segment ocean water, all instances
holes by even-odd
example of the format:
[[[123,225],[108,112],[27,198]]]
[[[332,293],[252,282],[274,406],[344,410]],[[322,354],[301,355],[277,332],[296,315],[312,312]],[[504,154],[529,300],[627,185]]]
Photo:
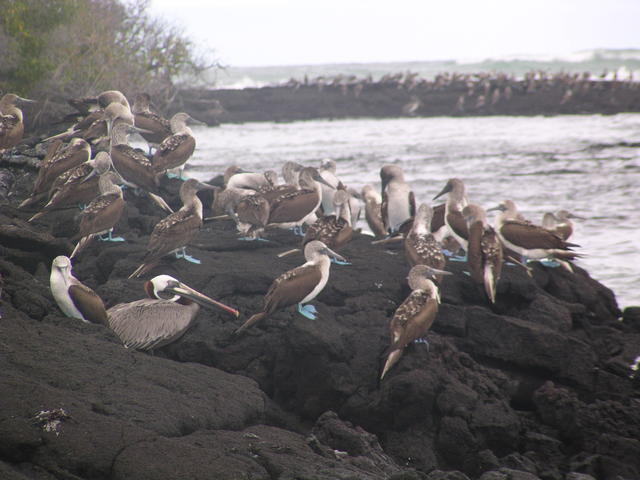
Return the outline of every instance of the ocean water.
[[[488,208],[505,199],[512,199],[528,219],[539,223],[544,212],[566,209],[586,219],[577,221],[572,241],[581,245],[580,252],[586,256],[576,262],[615,292],[620,306],[640,305],[640,165],[640,114],[621,114],[613,116],[493,117],[324,120],[284,123],[260,123],[230,124],[215,128],[195,127],[197,147],[186,174],[205,181],[220,173],[229,165],[236,164],[253,171],[279,170],[285,161],[291,160],[307,165],[318,166],[323,158],[333,158],[337,163],[337,173],[346,185],[360,190],[367,182],[380,188],[379,171],[382,164],[395,163],[401,166],[419,201],[432,204],[431,200],[443,187],[449,177],[459,177],[466,183],[469,200]]]
[[[370,77],[376,81],[386,74],[395,74],[409,71],[418,74],[421,78],[432,79],[438,74],[445,72],[455,73],[501,72],[521,78],[529,71],[579,73],[590,72],[593,79],[613,79],[615,75],[620,80],[628,79],[631,75],[635,80],[640,79],[640,49],[597,49],[572,53],[564,56],[518,56],[482,59],[373,63],[361,63],[248,67],[230,66],[209,72],[201,80],[204,86],[219,88],[234,88],[257,87],[281,84],[291,79],[303,80],[305,76],[310,80],[320,76],[333,77],[340,75],[362,78]]]

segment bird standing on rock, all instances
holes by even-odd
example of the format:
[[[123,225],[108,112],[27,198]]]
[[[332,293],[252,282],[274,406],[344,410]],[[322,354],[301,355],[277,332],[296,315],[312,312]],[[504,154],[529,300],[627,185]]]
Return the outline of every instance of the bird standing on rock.
[[[107,310],[108,322],[109,327],[116,333],[126,347],[138,350],[151,350],[161,347],[177,340],[188,330],[193,323],[199,310],[199,305],[216,307],[236,317],[240,316],[238,311],[197,291],[168,275],[159,275],[149,281],[145,282],[144,288],[149,298],[116,305]]]
[[[328,281],[331,262],[329,257],[333,257],[340,261],[347,262],[344,258],[330,249],[322,242],[315,240],[306,244],[304,251],[306,263],[282,274],[274,280],[264,298],[264,305],[262,311],[253,315],[239,328],[234,332],[237,334],[247,329],[256,323],[283,308],[296,304],[299,313],[312,320],[316,318],[316,309],[311,305],[302,306],[315,298],[323,289]]]
[[[0,100],[0,155],[6,150],[13,149],[22,139],[24,131],[23,113],[21,109],[16,106],[16,103],[34,103],[36,101],[24,98],[12,93],[7,93]]]
[[[73,258],[88,244],[93,237],[107,233],[109,237],[100,240],[120,242],[125,240],[120,237],[112,237],[112,230],[120,218],[124,210],[125,204],[123,197],[122,189],[114,183],[118,180],[118,175],[114,172],[108,171],[100,175],[99,182],[100,196],[95,199],[82,211],[80,219],[79,232],[77,236],[79,240],[70,257]]]
[[[382,197],[381,217],[386,232],[392,235],[396,233],[415,215],[416,205],[414,194],[410,187],[404,180],[404,174],[401,168],[396,165],[384,165],[380,170]]]
[[[468,232],[466,223],[462,214],[462,210],[468,203],[465,191],[465,186],[462,180],[455,178],[450,178],[447,182],[444,188],[433,198],[434,200],[445,194],[448,194],[445,210],[445,221],[450,233],[455,239],[463,250],[466,252],[467,248],[467,244]]]
[[[475,283],[482,286],[490,302],[495,305],[496,297],[496,286],[500,277],[503,263],[503,248],[502,243],[497,233],[488,223],[484,209],[474,204],[469,204],[463,208],[462,213],[467,224],[469,235],[468,239],[467,262],[469,266],[470,274]]]
[[[172,169],[182,168],[195,151],[196,141],[192,131],[187,125],[188,120],[195,123],[202,123],[192,118],[188,113],[181,112],[174,114],[170,121],[172,135],[163,140],[152,158],[153,165],[157,172],[165,172]]]
[[[155,226],[150,236],[145,256],[142,263],[128,278],[132,278],[140,276],[155,266],[163,256],[174,252],[177,258],[183,258],[188,261],[199,264],[200,261],[186,254],[185,247],[195,236],[202,226],[203,218],[203,206],[197,195],[197,191],[205,189],[212,190],[216,187],[205,184],[194,179],[190,179],[183,183],[180,189],[180,195],[183,205],[178,211],[167,216]]]
[[[450,272],[434,269],[425,265],[416,265],[409,271],[408,280],[412,292],[397,309],[389,325],[389,331],[391,339],[390,345],[386,355],[386,360],[380,378],[382,380],[391,367],[399,360],[405,347],[412,342],[422,340],[421,344],[427,342],[423,337],[432,325],[437,314],[440,301],[439,290],[432,280],[441,275],[450,275]]]
[[[421,204],[418,209],[414,218],[413,225],[410,231],[405,238],[404,247],[406,256],[410,267],[421,264],[429,266],[436,269],[442,270],[446,264],[446,260],[443,254],[440,246],[431,232],[431,220],[433,216],[433,212],[432,208],[425,204]]]
[[[85,322],[89,323],[107,324],[107,313],[102,299],[91,289],[83,284],[73,276],[71,260],[65,256],[58,256],[53,260],[51,269],[50,280],[50,288],[53,296],[56,302],[62,311],[67,317],[79,319]]]

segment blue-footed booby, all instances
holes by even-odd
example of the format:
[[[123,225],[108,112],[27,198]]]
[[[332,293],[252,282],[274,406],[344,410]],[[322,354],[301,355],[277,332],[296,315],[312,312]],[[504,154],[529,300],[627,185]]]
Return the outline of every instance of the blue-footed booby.
[[[142,92],[138,94],[135,98],[132,110],[134,117],[134,125],[140,129],[140,133],[144,139],[148,142],[150,146],[157,146],[165,139],[172,134],[171,128],[169,120],[150,110],[151,102],[150,94]]]
[[[50,278],[50,288],[53,296],[56,302],[62,311],[67,317],[79,319],[85,322],[95,323],[107,325],[107,313],[102,299],[91,289],[83,284],[73,276],[71,260],[65,256],[58,256],[52,262]]]
[[[76,236],[79,240],[70,257],[73,258],[88,244],[93,237],[106,233],[108,234],[107,241],[124,241],[124,239],[117,237],[112,237],[111,232],[123,213],[125,205],[121,188],[114,183],[118,180],[118,175],[110,170],[100,175],[99,182],[100,195],[91,202],[82,212],[80,218],[79,232]]]
[[[99,176],[108,171],[112,165],[111,158],[107,152],[102,151],[98,153],[94,159],[88,160],[82,164],[65,172],[56,179],[52,185],[49,193],[50,199],[39,212],[32,216],[28,221],[30,222],[42,217],[49,212],[54,210],[76,206],[82,206],[88,204],[100,194],[99,185]],[[97,175],[93,175],[94,171]]]
[[[389,324],[390,344],[386,354],[386,361],[382,370],[380,378],[382,380],[392,366],[401,358],[404,348],[412,342],[423,338],[433,323],[437,314],[440,301],[439,290],[432,280],[438,275],[450,275],[450,272],[437,270],[425,265],[416,265],[409,271],[408,282],[412,292],[397,309]]]
[[[321,187],[322,183],[328,185],[315,168],[311,167],[304,167],[301,172],[299,178],[301,189],[274,196],[276,198],[270,201],[270,206],[269,226],[281,228],[298,228],[307,221],[310,217],[315,216],[315,212],[320,205],[322,200]],[[266,192],[265,198],[272,192]]]
[[[497,233],[488,223],[486,213],[482,207],[474,204],[469,204],[463,208],[462,213],[467,224],[469,235],[468,240],[467,261],[472,280],[477,284],[482,286],[490,302],[495,305],[496,297],[496,286],[500,278],[503,261],[503,248],[502,243]]]
[[[489,209],[488,211],[497,210],[501,212],[495,219],[495,228],[503,243],[507,248],[515,252],[525,259],[538,260],[549,258],[564,260],[571,260],[581,255],[569,249],[578,245],[567,242],[554,233],[539,226],[522,220],[513,201],[505,200],[495,207]]]
[[[369,227],[376,238],[383,238],[387,233],[383,224],[381,214],[382,196],[376,191],[372,185],[367,184],[362,189],[362,194],[365,204],[365,218]]]
[[[349,194],[344,190],[337,190],[332,199],[334,214],[321,217],[308,227],[303,239],[303,245],[315,240],[319,240],[332,249],[339,249],[353,238],[349,205]]]
[[[543,215],[542,223],[542,227],[551,231],[566,241],[573,234],[573,223],[570,219],[585,219],[566,210],[560,210],[555,213],[547,212]]]
[[[19,207],[22,207],[33,204],[46,197],[49,193],[52,186],[57,179],[66,172],[79,165],[87,161],[91,156],[91,146],[83,139],[79,138],[75,138],[66,146],[61,146],[55,150],[55,152],[52,156],[47,155],[40,166],[36,180],[34,183],[32,193]],[[53,149],[59,142],[55,142],[52,146]]]
[[[401,168],[396,165],[385,165],[380,169],[382,200],[381,216],[386,232],[393,235],[398,232],[403,225],[415,215],[416,205],[414,194],[410,187],[404,180],[404,174]]]
[[[444,219],[450,233],[455,239],[463,250],[467,252],[467,244],[468,232],[466,223],[462,214],[462,210],[468,203],[465,191],[465,186],[461,179],[455,178],[451,178],[447,182],[444,188],[433,198],[434,200],[445,194],[449,194],[446,202]]]
[[[200,261],[185,254],[185,247],[195,236],[201,228],[203,220],[203,206],[196,193],[203,189],[213,190],[215,187],[200,182],[194,179],[189,179],[183,183],[180,189],[180,195],[183,205],[180,209],[161,220],[154,228],[149,238],[147,251],[140,266],[131,274],[129,278],[139,277],[155,266],[163,256],[175,252],[177,258],[183,258],[194,263],[200,263]]]
[[[262,311],[253,315],[239,328],[234,332],[237,334],[279,310],[295,304],[299,313],[310,319],[316,319],[316,309],[311,305],[302,306],[315,298],[322,290],[328,281],[331,263],[330,256],[346,263],[345,259],[330,249],[322,242],[315,240],[306,244],[304,251],[306,263],[282,274],[274,280],[264,298],[264,305]]]
[[[421,265],[426,265],[435,269],[442,270],[446,264],[446,260],[443,254],[440,246],[431,232],[431,220],[433,216],[433,211],[431,207],[425,204],[421,204],[418,209],[414,217],[412,228],[405,238],[404,247],[406,257],[410,266]]]
[[[21,109],[16,106],[16,103],[34,103],[36,101],[24,98],[12,93],[6,93],[0,100],[0,154],[5,150],[13,148],[22,140],[24,129],[23,113]]]
[[[238,311],[203,294],[182,283],[169,275],[159,275],[144,283],[144,288],[149,298],[127,303],[115,305],[107,310],[108,322],[109,327],[118,335],[125,347],[140,350],[151,350],[161,347],[177,340],[188,330],[193,323],[199,310],[199,305],[216,307],[236,317],[240,316]]]
[[[188,113],[180,112],[173,115],[170,121],[171,127],[172,135],[166,138],[160,145],[152,158],[152,162],[157,172],[165,172],[169,170],[183,167],[187,160],[191,157],[195,150],[196,142],[192,130],[187,126],[187,122],[202,123],[192,118]]]

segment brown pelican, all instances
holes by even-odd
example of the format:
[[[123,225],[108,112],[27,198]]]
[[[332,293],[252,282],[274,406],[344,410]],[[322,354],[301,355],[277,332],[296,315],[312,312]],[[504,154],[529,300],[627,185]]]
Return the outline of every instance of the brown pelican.
[[[71,258],[75,257],[90,241],[94,237],[108,232],[108,237],[102,240],[109,241],[125,241],[120,237],[112,237],[111,232],[123,213],[125,205],[121,188],[113,182],[118,181],[118,176],[113,172],[109,171],[100,175],[99,182],[100,195],[96,198],[82,211],[80,219],[79,232],[76,236],[79,240],[71,255]]]
[[[555,213],[549,212],[545,213],[542,220],[542,227],[553,232],[564,240],[567,240],[573,234],[573,223],[570,219],[585,219],[565,210],[561,210]]]
[[[61,175],[75,167],[87,161],[91,156],[91,147],[84,139],[78,138],[73,138],[68,146],[57,149],[55,154],[48,158],[45,157],[40,168],[30,196],[19,207],[23,207],[39,201],[47,196],[53,184]]]
[[[467,226],[462,213],[462,209],[467,205],[468,201],[466,196],[464,183],[459,179],[453,178],[448,180],[442,191],[435,196],[434,200],[445,194],[448,194],[445,210],[445,222],[451,234],[466,253],[467,250],[467,241],[468,235]]]
[[[60,309],[67,317],[79,319],[85,322],[97,323],[107,325],[107,315],[103,301],[93,290],[83,284],[74,277],[71,270],[72,268],[71,260],[65,256],[58,256],[53,260],[51,269],[50,280],[50,288],[53,296]]]
[[[34,103],[35,101],[21,97],[12,93],[7,93],[0,100],[0,153],[16,146],[22,139],[24,131],[23,113],[21,109],[16,106],[16,103]]]
[[[365,206],[365,218],[369,227],[376,238],[381,238],[385,236],[387,232],[386,231],[381,216],[381,208],[382,198],[372,185],[365,185],[362,190],[362,197],[364,198]]]
[[[50,195],[50,200],[42,209],[28,220],[30,222],[40,218],[51,211],[72,206],[83,206],[89,203],[100,194],[99,185],[99,176],[108,171],[112,167],[111,159],[108,153],[99,151],[94,160],[88,160],[84,163],[60,175],[54,182],[49,193]],[[97,175],[93,175],[94,171]]]
[[[416,265],[409,271],[408,282],[412,292],[397,309],[389,324],[390,346],[386,354],[386,360],[380,378],[382,380],[391,367],[399,360],[405,347],[413,341],[427,343],[423,337],[432,325],[436,317],[440,300],[438,288],[432,281],[436,275],[450,275],[450,272],[437,270],[425,265]]]
[[[172,134],[171,128],[169,120],[151,111],[150,107],[151,103],[151,99],[148,93],[139,93],[135,99],[132,111],[134,115],[134,123],[136,127],[140,128],[142,137],[151,145],[158,146],[161,142]]]
[[[467,223],[469,235],[468,242],[467,261],[471,277],[476,284],[483,286],[487,296],[491,303],[495,303],[496,295],[496,286],[501,274],[503,259],[503,248],[502,243],[497,233],[488,223],[484,209],[474,204],[469,204],[461,211]]]
[[[446,261],[440,246],[431,232],[431,220],[433,216],[433,212],[432,208],[425,204],[421,204],[418,208],[413,223],[412,227],[405,239],[404,246],[406,257],[410,266],[420,265],[427,265],[433,268],[441,270],[445,267]]]
[[[172,135],[166,138],[159,146],[152,159],[152,162],[156,171],[164,173],[168,170],[183,167],[187,161],[195,151],[196,142],[192,131],[187,125],[187,121],[197,122],[187,113],[181,112],[174,114],[170,121]]]
[[[122,341],[125,347],[140,350],[151,350],[161,347],[179,339],[189,328],[193,323],[199,310],[199,304],[213,306],[220,309],[238,318],[239,314],[237,310],[210,298],[167,275],[159,275],[144,284],[145,291],[150,298],[122,304],[118,304],[107,310],[108,322],[109,327],[115,332]]]
[[[415,213],[416,206],[414,194],[410,187],[405,181],[402,169],[396,165],[384,165],[380,170],[382,197],[381,217],[384,225],[385,231],[390,234],[394,234],[399,231],[401,226],[411,218]]]
[[[312,320],[316,318],[316,309],[311,305],[301,306],[315,298],[322,290],[328,281],[331,261],[330,256],[346,263],[346,260],[319,241],[315,240],[308,243],[304,249],[306,263],[282,274],[274,280],[264,298],[264,305],[262,311],[253,315],[240,327],[236,330],[236,334],[250,327],[257,322],[279,310],[295,304],[299,313]]]
[[[276,196],[275,200],[270,201],[271,209],[270,207],[269,226],[276,226],[280,228],[294,228],[295,233],[302,234],[301,225],[314,215],[322,200],[321,187],[322,183],[328,185],[326,181],[321,177],[316,169],[312,167],[304,167],[300,174],[300,181],[301,189]]]
[[[580,255],[569,249],[578,245],[567,242],[554,233],[532,223],[521,220],[514,202],[509,199],[488,210],[497,210],[501,212],[496,219],[496,230],[504,245],[509,249],[519,254],[523,259],[538,260],[549,258],[564,260],[572,260]]]
[[[180,195],[183,205],[178,211],[167,216],[155,226],[150,236],[145,256],[141,265],[131,274],[129,278],[137,277],[143,274],[155,266],[163,256],[175,252],[176,258],[182,258],[193,263],[200,263],[200,261],[186,254],[185,247],[194,237],[201,228],[203,219],[203,206],[197,195],[197,191],[205,189],[214,190],[212,186],[202,183],[194,179],[189,179],[183,183],[180,189]]]

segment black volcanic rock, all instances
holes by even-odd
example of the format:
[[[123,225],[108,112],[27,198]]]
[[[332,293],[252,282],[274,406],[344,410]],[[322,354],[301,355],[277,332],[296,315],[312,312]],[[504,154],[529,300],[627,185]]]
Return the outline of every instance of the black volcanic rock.
[[[507,264],[498,287],[498,303],[491,307],[464,271],[466,265],[452,261],[441,289],[443,302],[429,337],[430,347],[412,343],[381,384],[378,380],[383,355],[388,345],[388,321],[409,291],[406,281],[408,268],[402,255],[371,245],[371,237],[357,234],[340,252],[354,265],[332,265],[328,285],[314,302],[320,314],[314,322],[299,315],[291,308],[278,312],[236,337],[232,332],[262,306],[263,296],[275,276],[303,262],[301,253],[278,259],[277,254],[301,242],[288,232],[273,232],[271,242],[239,242],[231,221],[207,222],[187,251],[203,261],[199,266],[167,257],[144,278],[164,272],[242,311],[238,320],[203,307],[193,328],[177,341],[150,354],[126,350],[110,330],[62,317],[49,291],[48,278],[52,257],[69,251],[74,228],[77,213],[73,209],[57,212],[32,225],[24,222],[32,213],[16,209],[20,194],[0,208],[0,271],[3,280],[0,336],[0,477],[5,478],[160,479],[190,478],[310,479],[491,479],[556,480],[585,475],[604,480],[640,478],[640,383],[629,368],[638,354],[640,335],[634,310],[627,309],[622,322],[613,294],[577,266],[574,272],[534,265],[532,277],[519,267]],[[108,306],[143,297],[142,279],[126,279],[141,261],[152,227],[164,214],[143,199],[127,192],[127,213],[115,230],[128,241],[120,244],[95,241],[73,262],[76,276],[99,293]],[[178,183],[163,182],[163,195],[175,206]],[[16,172],[15,191],[28,191],[29,176]]]

